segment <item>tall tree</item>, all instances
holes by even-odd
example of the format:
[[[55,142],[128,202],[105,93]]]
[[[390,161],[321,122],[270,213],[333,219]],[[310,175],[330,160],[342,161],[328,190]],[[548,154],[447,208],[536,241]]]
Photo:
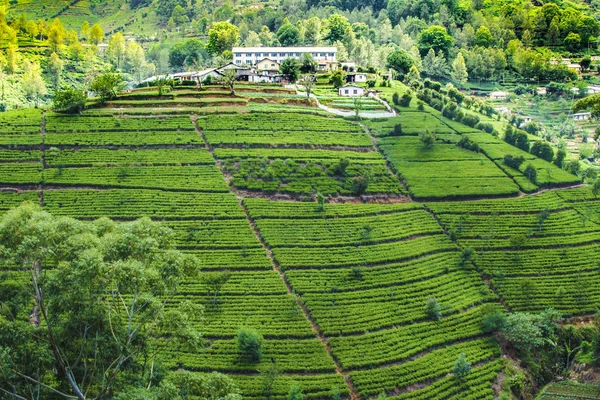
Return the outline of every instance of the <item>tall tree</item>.
[[[64,67],[64,63],[58,55],[58,54],[54,52],[51,55],[48,61],[48,70],[52,78],[53,85],[55,89],[59,88],[62,72]]]
[[[421,32],[419,39],[419,49],[422,55],[426,55],[431,49],[438,53],[441,51],[446,57],[454,41],[454,39],[449,35],[444,27],[433,25]]]
[[[47,87],[42,77],[40,64],[26,61],[24,67],[25,72],[22,77],[21,83],[23,92],[28,100],[34,103],[35,107],[37,107],[40,99],[47,94]]]
[[[123,60],[125,56],[126,48],[125,38],[121,32],[116,32],[110,39],[106,53],[107,58],[115,67],[120,68]]]
[[[452,70],[451,75],[454,80],[458,83],[463,84],[467,82],[468,78],[468,74],[464,58],[462,53],[458,53],[457,57],[455,59],[452,64]]]
[[[66,34],[66,31],[61,21],[57,17],[50,26],[48,32],[48,39],[51,48],[54,52],[58,52],[60,48],[64,43],[65,38]]]
[[[96,23],[92,27],[90,32],[90,36],[89,40],[93,45],[97,45],[101,43],[104,39],[104,33],[100,25]]]
[[[23,277],[29,282],[15,286],[11,313],[0,315],[2,371],[10,375],[8,383],[4,374],[0,375],[0,387],[4,394],[24,394],[39,391],[42,398],[56,397],[83,399],[102,399],[114,396],[114,391],[126,392],[129,387],[149,389],[160,382],[162,374],[157,374],[157,356],[164,346],[174,345],[198,351],[201,346],[201,335],[194,327],[201,318],[202,309],[188,301],[173,307],[166,306],[176,293],[182,280],[197,275],[198,264],[194,257],[174,251],[173,232],[147,219],[120,224],[104,219],[93,222],[83,222],[66,217],[54,217],[32,203],[27,203],[7,213],[0,222],[0,237],[2,262],[24,272]]]
[[[228,22],[218,22],[214,23],[208,34],[208,42],[206,46],[206,49],[209,54],[214,56],[221,55],[225,50],[229,50],[240,41],[240,35],[238,27]]]

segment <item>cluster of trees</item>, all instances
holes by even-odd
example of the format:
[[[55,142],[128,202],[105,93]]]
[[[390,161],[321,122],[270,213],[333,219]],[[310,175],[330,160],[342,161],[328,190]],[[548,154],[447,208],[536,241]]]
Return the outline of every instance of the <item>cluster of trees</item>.
[[[174,250],[173,231],[147,219],[119,224],[105,218],[92,222],[84,222],[66,217],[54,217],[32,203],[26,203],[18,208],[10,211],[0,220],[0,261],[21,273],[28,282],[7,278],[0,280],[0,391],[4,398],[64,398],[91,399],[111,398],[180,399],[194,396],[234,400],[241,398],[230,378],[220,374],[197,374],[181,371],[173,373],[162,369],[159,354],[165,345],[199,352],[203,339],[197,328],[203,312],[202,306],[182,301],[178,307],[165,307],[169,299],[176,295],[182,280],[199,275],[199,264],[194,257]]]

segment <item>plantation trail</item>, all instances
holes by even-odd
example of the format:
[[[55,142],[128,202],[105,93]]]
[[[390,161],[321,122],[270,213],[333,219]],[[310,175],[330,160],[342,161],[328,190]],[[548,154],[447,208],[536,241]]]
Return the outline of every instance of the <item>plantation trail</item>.
[[[210,153],[214,159],[217,166],[226,180],[231,190],[235,195],[238,200],[240,206],[245,213],[246,219],[252,230],[255,236],[261,244],[265,252],[271,263],[273,270],[278,273],[287,290],[288,295],[293,297],[294,301],[301,310],[305,318],[311,325],[313,331],[324,347],[334,364],[337,373],[343,376],[349,391],[351,400],[359,400],[360,398],[358,391],[354,385],[348,373],[344,371],[338,359],[334,354],[330,345],[326,337],[316,322],[312,317],[309,310],[299,297],[295,296],[293,288],[286,275],[275,258],[270,247],[266,242],[244,203],[244,197],[231,184],[231,179],[225,172],[223,164],[214,157],[214,149],[210,144],[206,138],[203,131],[199,128],[197,123],[198,115],[192,115],[191,119],[199,136],[203,139],[206,148]]]

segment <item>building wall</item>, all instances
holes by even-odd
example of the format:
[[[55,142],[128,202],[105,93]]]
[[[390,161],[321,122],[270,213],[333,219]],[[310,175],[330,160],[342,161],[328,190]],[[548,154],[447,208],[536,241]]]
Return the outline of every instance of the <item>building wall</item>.
[[[256,64],[256,68],[259,70],[278,70],[279,68],[279,64],[272,60],[262,60]]]
[[[317,61],[324,60],[335,62],[337,49],[333,48],[309,48],[309,49],[293,47],[283,48],[275,48],[263,47],[265,48],[249,49],[234,49],[233,56],[234,54],[233,62],[239,65],[243,64],[254,65],[263,59],[268,58],[279,63],[288,58],[294,58],[299,59],[306,53],[311,54]]]

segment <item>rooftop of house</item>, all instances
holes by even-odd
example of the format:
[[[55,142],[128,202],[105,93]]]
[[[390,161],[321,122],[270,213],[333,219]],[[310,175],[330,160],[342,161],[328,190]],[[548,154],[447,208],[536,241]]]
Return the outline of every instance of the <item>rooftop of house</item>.
[[[232,50],[233,53],[240,52],[303,52],[332,52],[337,53],[337,47],[317,47],[299,46],[297,47],[234,47]]]

